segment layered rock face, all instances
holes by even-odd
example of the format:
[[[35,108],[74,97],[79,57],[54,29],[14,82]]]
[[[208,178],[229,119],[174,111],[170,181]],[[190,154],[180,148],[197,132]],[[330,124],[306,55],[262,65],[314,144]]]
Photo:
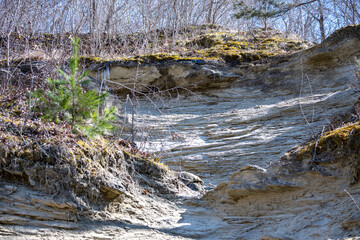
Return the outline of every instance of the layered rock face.
[[[203,63],[176,61],[165,61],[147,64],[120,66],[113,62],[98,65],[99,68],[109,66],[108,71],[102,70],[96,73],[98,77],[105,74],[116,91],[121,92],[130,90],[114,82],[131,87],[135,86],[137,91],[149,92],[177,87],[179,92],[184,89],[197,91],[198,96],[176,99],[166,99],[167,105],[163,106],[163,115],[146,113],[147,109],[143,111],[145,120],[149,122],[147,127],[153,131],[152,135],[162,135],[167,129],[167,124],[171,124],[177,131],[180,140],[174,141],[171,136],[163,139],[154,139],[160,143],[164,141],[173,155],[165,160],[174,168],[178,163],[180,158],[184,167],[206,178],[211,174],[211,184],[217,184],[226,179],[236,169],[247,163],[257,164],[263,167],[280,157],[286,150],[316,134],[335,116],[344,113],[353,107],[352,103],[356,101],[352,87],[355,75],[355,57],[359,55],[358,25],[337,32],[325,42],[312,48],[291,54],[280,55],[253,62],[243,62],[236,66],[222,65],[204,61]],[[112,74],[120,69],[126,70],[129,74]],[[139,108],[151,104],[142,101]],[[151,82],[160,81],[154,87]],[[149,151],[157,151],[152,148],[148,148]],[[137,75],[139,81],[134,81]],[[156,72],[156,76],[151,74]]]
[[[300,50],[306,48],[292,49],[279,53],[266,45],[262,51],[267,51],[271,54],[250,60],[244,59],[238,62],[236,66],[230,66],[220,59],[190,59],[170,60],[158,58],[153,62],[143,63],[135,61],[110,61],[92,65],[91,75],[99,80],[105,80],[113,90],[122,93],[133,90],[137,92],[151,93],[162,90],[183,89],[194,91],[208,91],[242,86],[259,88],[270,91],[285,90],[298,93],[301,83],[300,79],[302,75],[312,79],[313,88],[330,86],[337,83],[342,78],[334,75],[349,72],[354,59],[359,53],[359,26],[351,26],[337,31],[323,43],[312,48],[294,53],[294,50]],[[281,41],[275,44],[280,45]],[[242,53],[240,49],[238,54]]]
[[[208,110],[217,108],[207,106],[203,118],[196,115],[192,126],[189,115],[178,121],[180,125],[175,127],[184,129],[184,134],[196,131],[207,142],[197,150],[195,146],[177,146],[172,151],[178,156],[188,154],[188,160],[183,160],[185,168],[204,176],[205,182],[223,182],[205,196],[204,206],[210,203],[211,209],[198,211],[212,221],[215,215],[224,221],[218,223],[219,228],[201,228],[201,220],[192,213],[183,216],[188,219],[199,219],[198,223],[193,222],[194,227],[184,230],[190,237],[256,239],[309,239],[342,238],[358,235],[358,210],[351,196],[358,200],[358,183],[351,178],[357,170],[358,144],[350,139],[357,138],[357,129],[355,125],[350,131],[344,130],[345,142],[336,143],[337,135],[333,138],[327,138],[324,144],[313,142],[311,147],[303,147],[288,153],[278,162],[275,157],[297,143],[297,138],[309,138],[318,134],[328,122],[333,127],[337,124],[332,121],[332,117],[349,112],[357,100],[351,85],[355,84],[355,58],[360,56],[360,25],[347,27],[336,32],[323,43],[309,49],[291,54],[274,56],[266,60],[232,66],[211,65],[207,62],[165,62],[161,64],[146,65],[138,68],[140,92],[154,91],[153,84],[160,89],[176,87],[205,92],[209,99],[209,103],[213,103],[216,98],[234,102],[233,106],[219,103],[219,107],[224,106],[224,114],[219,110]],[[233,94],[243,101],[254,99],[243,109],[237,110]],[[201,112],[201,103],[188,103],[190,113]],[[271,141],[261,141],[262,137],[271,139],[271,134],[280,135]],[[134,82],[134,78],[128,77],[121,83]],[[274,162],[267,168],[263,161]],[[121,74],[112,75],[111,66],[109,79]],[[134,76],[136,72],[134,66],[130,75]],[[246,164],[259,164],[261,167],[254,165],[240,166]],[[206,130],[200,130],[201,124],[205,126]],[[227,155],[240,153],[231,157]],[[227,180],[226,174],[232,176]],[[340,122],[346,120],[339,118]],[[309,116],[313,111],[313,117]]]
[[[359,169],[359,124],[355,123],[329,132],[324,132],[314,141],[300,147],[295,148],[288,152],[279,160],[271,163],[267,169],[262,168],[255,165],[248,165],[233,173],[228,182],[221,183],[212,191],[204,197],[213,204],[216,213],[230,224],[240,228],[233,233],[241,239],[342,239],[348,237],[358,236],[360,228],[359,221],[360,212],[358,207],[359,193],[358,173]],[[286,90],[290,92],[300,88],[305,79],[311,79],[311,88],[317,92],[325,92],[331,89],[343,89],[342,82],[349,84],[356,81],[353,68],[352,60],[360,55],[360,26],[352,26],[335,33],[323,43],[311,49],[278,60],[259,70],[265,77],[256,79],[257,73],[253,74],[250,78],[262,85],[264,91]],[[357,101],[351,91],[336,100],[345,102],[352,98]],[[341,120],[339,121],[350,121],[348,117]],[[333,108],[338,108],[334,103]],[[343,108],[343,114],[347,111]]]
[[[238,231],[238,236],[244,239],[337,239],[352,236],[358,236],[360,228],[360,223],[359,219],[360,213],[358,206],[360,186],[357,180],[359,171],[359,125],[356,123],[324,134],[320,139],[302,147],[295,148],[283,156],[281,160],[272,163],[268,170],[252,165],[246,166],[231,176],[229,182],[219,184],[215,190],[207,194],[205,198],[214,204],[217,212],[228,222],[246,231]]]
[[[104,78],[108,80],[107,83],[115,92],[120,94],[129,93],[133,89],[138,92],[147,93],[157,92],[163,90],[182,90],[201,91],[207,89],[220,87],[222,88],[229,87],[240,75],[236,73],[228,72],[226,67],[223,69],[216,64],[212,66],[211,61],[196,60],[192,61],[173,62],[173,61],[158,64],[142,65],[138,68],[136,63],[128,64],[117,66],[107,67],[97,74],[92,72],[92,76],[98,79]]]
[[[110,219],[123,228],[119,222],[168,230],[161,233],[152,231],[146,235],[130,235],[135,239],[142,237],[171,239],[185,237],[196,239],[337,239],[358,236],[360,227],[358,203],[360,190],[358,181],[359,169],[359,128],[358,123],[328,132],[327,126],[322,132],[324,124],[331,123],[330,128],[338,126],[331,116],[347,113],[352,110],[357,99],[352,88],[354,77],[354,57],[360,57],[360,25],[347,27],[336,32],[322,44],[302,51],[241,62],[235,66],[217,60],[177,59],[148,63],[126,62],[106,62],[93,66],[93,77],[105,80],[115,93],[129,93],[133,87],[139,93],[148,93],[175,88],[205,93],[205,106],[187,99],[188,108],[179,108],[171,117],[187,143],[199,134],[202,146],[178,144],[170,137],[165,139],[174,155],[165,162],[178,167],[178,158],[183,157],[180,168],[203,176],[205,183],[214,183],[218,186],[207,193],[202,200],[191,200],[180,207],[173,202],[179,200],[178,196],[198,196],[202,192],[201,179],[189,173],[168,171],[161,165],[133,159],[124,151],[119,151],[120,156],[111,159],[110,164],[120,164],[115,168],[100,160],[94,161],[94,167],[107,171],[104,179],[96,178],[92,171],[73,175],[72,184],[67,190],[76,194],[74,200],[69,193],[66,197],[56,195],[56,191],[43,185],[50,179],[55,187],[57,178],[48,178],[47,173],[58,172],[66,176],[70,175],[61,166],[62,162],[43,162],[35,167],[39,172],[30,172],[23,155],[9,158],[0,165],[2,173],[1,186],[1,223],[53,227],[60,229],[94,230],[94,224],[103,226],[101,235],[85,235],[91,238],[105,238],[117,234],[114,229],[106,230],[103,223]],[[278,156],[302,139],[312,136],[317,139],[288,151],[279,161]],[[0,229],[0,234],[12,237],[22,231],[8,227]],[[161,133],[163,120],[161,116],[145,115],[149,119],[153,117],[155,126]],[[355,120],[350,113],[347,119],[341,116],[337,119],[340,123]],[[86,229],[83,218],[92,218],[91,229]],[[93,194],[102,204],[90,202]],[[34,183],[44,187],[45,192],[39,192]],[[45,145],[37,149],[39,155],[43,155],[42,148],[48,151]],[[309,112],[315,112],[323,118],[309,116]],[[82,180],[92,179],[90,186]],[[122,231],[118,236],[128,236]],[[59,236],[67,236],[63,231]],[[263,162],[272,162],[269,166]]]
[[[188,35],[184,35],[184,41],[177,42],[177,47],[184,50],[176,53],[161,53],[138,56],[116,60],[109,61],[103,60],[85,61],[90,63],[90,75],[99,80],[107,80],[107,84],[118,93],[128,93],[132,90],[136,92],[148,93],[152,93],[160,91],[179,91],[183,90],[192,91],[206,91],[227,88],[233,85],[244,73],[243,71],[236,71],[241,67],[253,66],[255,64],[260,64],[268,61],[270,57],[281,54],[286,54],[305,49],[314,44],[306,41],[293,34],[286,34],[280,31],[274,30],[265,31],[261,29],[257,29],[250,33],[231,31],[228,29],[217,28],[192,38]]]

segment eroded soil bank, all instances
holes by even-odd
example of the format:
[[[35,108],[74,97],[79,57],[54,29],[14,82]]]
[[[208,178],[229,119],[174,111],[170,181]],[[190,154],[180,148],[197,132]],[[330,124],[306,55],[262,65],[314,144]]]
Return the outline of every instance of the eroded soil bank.
[[[24,137],[25,142],[31,141],[33,152],[25,152],[26,145],[20,135],[9,131],[2,131],[2,139],[9,135],[15,138],[13,147],[7,149],[8,144],[2,144],[1,181],[1,223],[0,234],[7,239],[53,239],[57,238],[112,239],[320,239],[345,239],[360,236],[359,210],[351,197],[358,201],[360,191],[357,179],[359,171],[359,127],[356,121],[357,96],[351,88],[356,78],[353,58],[360,56],[360,26],[351,26],[338,31],[323,43],[309,49],[282,56],[276,56],[263,62],[234,66],[213,65],[206,63],[169,61],[162,64],[144,65],[144,73],[156,78],[149,82],[139,82],[141,86],[153,84],[165,79],[178,87],[192,88],[191,76],[202,76],[200,86],[210,86],[208,90],[195,97],[185,97],[179,105],[177,100],[168,100],[170,108],[162,116],[144,111],[138,113],[147,119],[146,126],[154,132],[153,145],[144,148],[156,152],[162,144],[172,155],[165,156],[163,161],[178,173],[160,164],[133,155],[129,149],[117,142],[104,152],[105,147],[91,148],[102,144],[93,145],[68,136],[67,141],[50,146],[46,141]],[[177,137],[161,135],[169,121],[176,131]],[[3,125],[15,129],[16,119],[7,119],[3,116]],[[200,175],[209,191],[202,198],[203,190],[200,179],[184,170]],[[46,129],[51,139],[57,140],[55,127],[50,126]],[[84,168],[79,168],[72,159],[83,159]],[[63,149],[73,149],[74,158],[67,157],[70,152]],[[302,146],[313,134],[316,139]],[[119,79],[109,68],[110,78]],[[343,122],[354,122],[335,130]],[[136,67],[126,66],[128,71],[135,71]],[[35,123],[27,129],[33,134]],[[48,153],[61,152],[60,157]],[[32,161],[39,156],[43,161]]]

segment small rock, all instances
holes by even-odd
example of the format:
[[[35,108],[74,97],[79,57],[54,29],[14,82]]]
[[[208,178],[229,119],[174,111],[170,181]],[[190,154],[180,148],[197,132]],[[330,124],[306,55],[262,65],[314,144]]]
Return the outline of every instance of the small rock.
[[[107,200],[113,200],[115,199],[122,194],[125,190],[126,189],[122,186],[109,186],[101,185],[100,188],[101,193],[102,191],[103,197]]]
[[[203,182],[199,177],[194,174],[187,172],[179,172],[181,173],[177,173],[179,178],[184,182],[186,183],[190,183],[190,182],[194,183],[198,183],[203,184]]]
[[[267,170],[263,168],[256,165],[248,165],[246,166],[241,169],[240,168],[240,172],[253,170],[254,171],[266,173]]]
[[[12,193],[13,193],[17,191],[17,187],[9,185],[6,185],[5,184],[4,189]]]

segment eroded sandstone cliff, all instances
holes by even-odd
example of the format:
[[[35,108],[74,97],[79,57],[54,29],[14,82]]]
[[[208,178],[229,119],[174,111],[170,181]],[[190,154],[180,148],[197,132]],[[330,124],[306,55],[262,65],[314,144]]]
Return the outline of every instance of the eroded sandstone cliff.
[[[241,131],[245,134],[261,129],[260,123],[276,118],[294,120],[303,119],[303,127],[293,127],[284,133],[294,137],[308,127],[300,111],[312,108],[311,104],[300,109],[297,101],[308,98],[334,116],[346,113],[347,118],[339,117],[337,125],[329,116],[330,127],[322,129],[322,124],[311,123],[314,139],[289,151],[280,159],[265,159],[273,163],[268,167],[260,167],[253,164],[239,168],[233,164],[222,163],[218,168],[224,174],[232,173],[229,178],[218,177],[223,181],[202,199],[180,200],[179,196],[199,196],[202,191],[201,180],[192,174],[174,172],[160,164],[144,159],[134,157],[117,143],[108,153],[102,143],[90,144],[70,136],[61,142],[32,139],[7,130],[13,129],[22,122],[2,116],[1,147],[1,223],[0,234],[9,238],[24,238],[34,234],[34,238],[74,237],[112,239],[125,237],[136,239],[147,237],[155,239],[180,239],[184,238],[223,239],[343,239],[359,236],[360,217],[357,205],[359,193],[359,128],[353,107],[358,98],[351,87],[354,79],[354,58],[360,56],[360,25],[340,29],[321,44],[302,51],[286,52],[253,61],[224,62],[218,59],[190,59],[168,58],[162,59],[158,55],[138,65],[138,59],[132,62],[114,61],[93,63],[93,76],[101,80],[100,75],[116,93],[127,93],[134,84],[138,92],[150,92],[175,88],[202,92],[217,97],[220,89],[228,89],[227,94],[232,94],[233,88],[245,96],[275,96],[281,104],[265,103],[272,107],[255,106],[259,115],[248,118],[234,118],[245,113],[236,109],[229,109],[229,114],[220,119],[233,118],[229,125],[249,124],[256,120],[258,125]],[[275,147],[277,152],[284,150],[286,136],[270,142],[262,142],[249,146],[255,151],[254,156],[264,156],[260,150]],[[211,123],[206,130],[211,139],[227,140],[227,136],[234,138],[222,125],[221,132]],[[55,141],[57,130],[50,126],[44,130]],[[39,131],[35,123],[24,132]],[[217,152],[226,147],[216,142]],[[247,138],[235,135],[235,140],[239,142]],[[40,231],[26,226],[46,227]],[[350,122],[342,128],[336,129],[343,122]],[[201,174],[201,166],[193,171]],[[27,145],[31,146],[31,151],[26,151]],[[78,164],[83,164],[86,168],[79,168]],[[69,230],[48,230],[53,228]],[[280,123],[276,123],[279,128],[283,127]],[[206,146],[201,151],[211,148]]]

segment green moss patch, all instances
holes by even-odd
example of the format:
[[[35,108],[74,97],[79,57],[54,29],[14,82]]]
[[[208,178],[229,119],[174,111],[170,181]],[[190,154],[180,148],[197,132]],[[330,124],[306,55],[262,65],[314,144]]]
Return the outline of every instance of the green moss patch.
[[[316,141],[310,142],[296,150],[295,155],[299,161],[303,159],[311,157],[315,154],[315,146],[316,148],[316,154],[329,153],[333,153],[335,157],[336,153],[346,153],[354,151],[355,152],[360,151],[360,128],[359,123],[353,123],[336,129],[331,131],[327,132],[321,137]]]
[[[308,170],[308,167],[319,165],[338,164],[335,166],[347,167],[345,166],[350,166],[350,183],[356,183],[360,177],[360,129],[359,122],[351,123],[325,133],[318,140],[309,142],[304,145],[285,154],[282,160],[296,165],[304,165]]]
[[[106,61],[128,62],[147,63],[154,63],[168,61],[185,61],[214,60],[220,63],[239,64],[243,62],[261,61],[278,54],[283,54],[288,52],[292,52],[304,49],[312,44],[297,38],[292,38],[288,39],[286,35],[279,31],[273,30],[266,32],[262,30],[257,30],[250,33],[233,31],[215,25],[213,26],[198,26],[188,27],[179,32],[178,39],[174,42],[170,35],[158,40],[162,43],[162,47],[157,47],[153,44],[150,44],[150,48],[153,53],[140,55],[129,57],[124,56],[120,57],[115,57],[111,59],[102,59],[98,57],[85,56],[81,58],[86,65],[102,63]]]

